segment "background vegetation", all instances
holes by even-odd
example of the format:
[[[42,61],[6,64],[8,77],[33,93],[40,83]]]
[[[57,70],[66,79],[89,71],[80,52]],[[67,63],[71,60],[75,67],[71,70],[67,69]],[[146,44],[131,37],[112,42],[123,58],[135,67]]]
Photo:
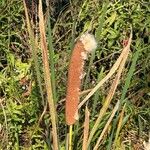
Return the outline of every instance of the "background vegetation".
[[[143,145],[143,141],[148,140],[148,135],[150,124],[150,48],[149,44],[150,26],[150,9],[148,0],[136,0],[120,1],[114,0],[110,1],[106,0],[101,1],[95,0],[92,1],[88,0],[81,1],[77,0],[70,1],[65,0],[63,1],[50,2],[50,9],[44,0],[43,5],[45,19],[46,35],[49,42],[49,49],[53,49],[52,54],[50,51],[50,61],[51,71],[54,73],[52,81],[57,88],[53,87],[53,96],[56,104],[59,144],[61,150],[66,149],[66,145],[68,129],[65,123],[65,118],[64,113],[65,105],[64,100],[66,92],[67,74],[69,60],[71,52],[75,39],[83,33],[88,31],[94,34],[98,42],[98,47],[95,53],[91,54],[89,61],[87,61],[85,70],[86,74],[82,86],[83,91],[94,87],[109,71],[121,52],[121,49],[126,45],[130,32],[130,26],[132,26],[133,34],[131,50],[118,87],[114,97],[105,115],[99,125],[90,145],[90,150],[94,146],[111,113],[114,106],[118,99],[122,98],[123,103],[121,107],[118,111],[101,143],[100,149],[112,149],[114,142],[116,130],[115,121],[120,116],[123,104],[125,104],[124,113],[120,131],[116,143],[116,149],[132,149],[139,150],[144,149]],[[7,149],[52,149],[52,144],[51,125],[49,111],[47,107],[46,96],[46,92],[43,74],[41,52],[37,47],[38,66],[36,66],[34,56],[31,50],[32,39],[28,32],[23,3],[23,0],[1,0],[0,3],[0,149],[4,150]],[[90,114],[90,128],[91,130],[100,110],[104,103],[106,96],[111,84],[113,77],[104,84],[95,94],[87,104]],[[84,113],[85,107],[80,110],[80,117],[79,122],[73,127],[73,149],[82,149]],[[38,16],[36,16],[37,6],[36,1],[30,1],[26,1],[34,33],[39,37],[38,23]],[[39,69],[39,77],[41,82],[40,87],[36,72],[36,67]]]

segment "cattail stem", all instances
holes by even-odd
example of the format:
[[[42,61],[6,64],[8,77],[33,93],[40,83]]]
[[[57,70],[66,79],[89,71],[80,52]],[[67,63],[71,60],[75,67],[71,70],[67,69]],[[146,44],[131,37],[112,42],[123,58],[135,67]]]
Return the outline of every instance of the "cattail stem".
[[[67,150],[72,150],[72,126],[74,125],[70,125],[69,128],[69,149]]]
[[[81,37],[76,43],[73,50],[70,62],[68,76],[67,90],[66,103],[66,123],[69,125],[71,125],[75,123],[76,119],[76,113],[78,108],[79,100],[79,96],[81,80],[83,77],[83,72],[84,62],[87,57],[87,53],[92,51],[92,50],[96,49],[97,45],[97,44],[93,35],[86,33],[81,36]]]

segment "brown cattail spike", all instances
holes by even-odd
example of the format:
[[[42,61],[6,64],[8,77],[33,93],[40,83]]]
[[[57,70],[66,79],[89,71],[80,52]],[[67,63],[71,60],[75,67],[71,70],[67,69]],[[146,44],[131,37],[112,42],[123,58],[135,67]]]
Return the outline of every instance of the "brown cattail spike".
[[[76,119],[75,120],[75,115],[77,111],[79,102],[79,96],[81,80],[83,77],[83,71],[84,61],[87,57],[87,53],[91,52],[91,51],[96,49],[97,45],[96,41],[93,35],[89,34],[90,33],[86,33],[81,36],[81,37],[76,43],[73,50],[70,62],[68,76],[67,90],[66,103],[66,123],[69,125],[71,125],[75,123]]]

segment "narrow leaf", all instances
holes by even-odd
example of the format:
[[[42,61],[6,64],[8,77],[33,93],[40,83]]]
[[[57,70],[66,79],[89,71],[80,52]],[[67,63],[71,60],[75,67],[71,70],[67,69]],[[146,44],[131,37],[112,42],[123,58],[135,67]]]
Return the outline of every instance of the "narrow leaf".
[[[86,105],[85,113],[85,117],[84,128],[83,143],[82,150],[87,150],[87,143],[89,132],[89,125],[90,119],[89,118],[90,114],[88,109]]]

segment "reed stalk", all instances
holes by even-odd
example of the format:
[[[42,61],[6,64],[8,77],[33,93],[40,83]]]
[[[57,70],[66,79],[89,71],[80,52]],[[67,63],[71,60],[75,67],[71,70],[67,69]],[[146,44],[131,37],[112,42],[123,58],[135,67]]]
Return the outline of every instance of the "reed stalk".
[[[56,118],[56,114],[55,105],[54,103],[52,90],[50,68],[49,66],[48,53],[46,38],[45,28],[44,23],[44,18],[42,8],[42,2],[43,1],[39,0],[39,20],[40,36],[41,43],[42,57],[43,63],[44,77],[46,89],[47,94],[47,98],[49,106],[51,121],[52,125],[52,129],[53,143],[54,150],[58,150],[59,149],[58,146],[57,127]]]

